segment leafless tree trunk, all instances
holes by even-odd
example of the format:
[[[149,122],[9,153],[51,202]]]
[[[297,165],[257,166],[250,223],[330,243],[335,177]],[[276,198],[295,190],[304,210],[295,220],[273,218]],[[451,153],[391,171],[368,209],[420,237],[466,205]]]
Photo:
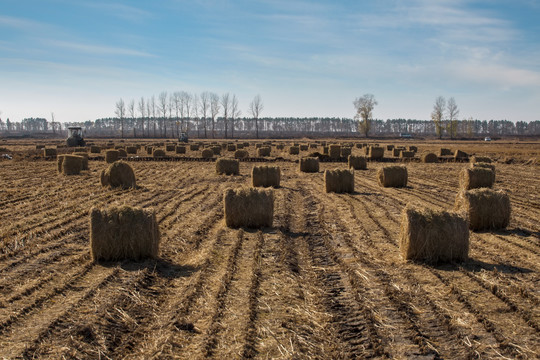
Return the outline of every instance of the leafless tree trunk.
[[[186,125],[186,133],[189,133],[190,115],[192,104],[192,95],[186,92],[183,92],[185,109],[186,113],[187,120]]]
[[[447,111],[448,119],[447,130],[450,135],[452,140],[457,134],[457,122],[459,114],[459,110],[456,103],[454,98],[452,97],[448,99],[447,106]]]
[[[209,109],[210,104],[209,102],[210,94],[206,91],[201,93],[200,98],[200,107],[202,118],[204,129],[204,137],[207,138],[207,113]]]
[[[241,115],[241,111],[239,110],[239,106],[237,97],[233,93],[233,97],[231,103],[231,112],[230,116],[231,124],[231,138],[234,138],[235,120],[237,118]]]
[[[161,114],[162,119],[160,123],[160,135],[161,137],[166,136],[166,129],[165,124],[167,109],[167,92],[161,92],[159,96],[159,110]]]
[[[150,100],[150,108],[152,117],[153,129],[153,136],[155,139],[156,135],[156,102],[155,97],[153,94]]]
[[[221,100],[221,105],[223,109],[224,118],[224,122],[225,138],[229,137],[228,136],[228,114],[230,102],[230,97],[229,93],[226,93],[222,95]]]
[[[121,124],[121,138],[124,138],[124,124],[125,108],[125,104],[122,98],[120,98],[120,99],[116,104],[116,108],[115,113],[120,120]]]
[[[179,91],[173,93],[172,97],[174,104],[176,118],[175,122],[176,126],[176,137],[180,138],[179,137],[179,114],[181,106],[181,92],[177,92]]]
[[[256,134],[256,138],[258,139],[259,138],[258,125],[258,119],[260,114],[264,108],[260,95],[256,95],[250,104],[249,111],[251,114],[255,122]]]
[[[355,117],[357,120],[361,121],[359,124],[365,135],[367,138],[369,136],[369,132],[371,128],[372,113],[373,109],[378,103],[372,94],[366,94],[361,97],[355,99],[353,103],[356,109],[357,113]]]
[[[220,108],[219,97],[218,95],[214,93],[210,93],[210,109],[212,125],[212,138],[215,138],[215,120],[217,115],[218,115]]]
[[[199,99],[197,94],[193,94],[192,97],[192,104],[193,102],[192,108],[192,112],[194,120],[197,125],[197,138],[200,138],[200,126],[199,107]]]
[[[145,101],[143,97],[141,97],[138,104],[138,109],[140,113],[141,118],[141,122],[140,126],[141,130],[141,137],[144,137],[144,124],[145,112],[146,108]]]
[[[51,112],[51,124],[53,132],[54,135],[55,133],[55,127],[54,114],[55,113]]]
[[[436,98],[433,110],[431,114],[431,116],[436,128],[436,132],[440,139],[442,138],[442,132],[443,128],[442,124],[446,102],[444,97],[440,96]]]

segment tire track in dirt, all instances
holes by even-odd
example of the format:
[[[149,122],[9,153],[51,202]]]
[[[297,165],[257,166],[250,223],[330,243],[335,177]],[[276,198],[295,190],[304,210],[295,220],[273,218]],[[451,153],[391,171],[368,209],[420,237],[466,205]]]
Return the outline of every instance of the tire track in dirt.
[[[524,311],[525,315],[525,319],[524,317],[525,322],[531,318],[530,314],[526,311],[521,310],[522,314]],[[493,326],[489,326],[485,329],[489,332],[495,331],[494,329],[493,331]],[[508,347],[504,343],[502,344],[498,344],[500,345],[508,351]],[[486,323],[480,320],[483,320],[481,319],[478,321],[484,325],[486,325]],[[477,318],[478,320],[478,313],[473,313]],[[499,337],[495,336],[496,339],[500,340],[501,339],[500,335]],[[380,223],[376,223],[377,226],[382,227]],[[463,298],[458,296],[458,300]],[[395,247],[395,242],[391,242],[392,243]],[[437,274],[439,278],[442,275]],[[431,271],[434,272],[433,268]],[[518,312],[518,316],[519,318],[519,314]],[[367,209],[367,208],[368,207],[364,208]],[[388,233],[388,231],[385,232]],[[374,208],[376,207],[371,207]]]

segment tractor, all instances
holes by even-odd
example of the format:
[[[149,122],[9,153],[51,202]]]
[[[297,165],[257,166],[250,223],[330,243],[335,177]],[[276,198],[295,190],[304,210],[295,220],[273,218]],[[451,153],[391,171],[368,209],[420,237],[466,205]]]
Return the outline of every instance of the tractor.
[[[187,143],[188,141],[188,137],[187,132],[181,132],[179,138],[179,142]]]
[[[85,146],[85,140],[83,139],[82,132],[82,128],[80,127],[68,127],[69,135],[69,136],[66,141],[68,147],[74,147]]]

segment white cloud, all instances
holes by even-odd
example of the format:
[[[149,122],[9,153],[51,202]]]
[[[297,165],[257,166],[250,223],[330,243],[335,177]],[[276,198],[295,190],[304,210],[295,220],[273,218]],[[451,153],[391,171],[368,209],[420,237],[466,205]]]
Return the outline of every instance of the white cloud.
[[[126,48],[117,47],[101,45],[93,45],[75,42],[71,42],[58,40],[44,40],[45,43],[51,46],[57,47],[65,49],[72,50],[85,53],[105,55],[119,55],[141,57],[155,57],[155,55],[144,52]]]

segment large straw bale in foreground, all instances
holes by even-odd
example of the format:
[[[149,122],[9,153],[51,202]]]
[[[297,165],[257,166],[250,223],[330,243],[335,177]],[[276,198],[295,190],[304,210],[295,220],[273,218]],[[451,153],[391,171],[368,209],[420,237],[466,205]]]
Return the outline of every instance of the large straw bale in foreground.
[[[107,209],[101,210],[93,208],[90,213],[90,234],[91,254],[94,261],[139,260],[147,258],[157,258],[159,250],[159,231],[154,209],[143,209],[124,205],[120,207],[112,207]]]
[[[219,158],[216,162],[216,173],[218,174],[233,175],[238,175],[239,173],[239,161],[235,159],[233,159]]]
[[[459,214],[445,211],[438,211],[431,209],[423,208],[417,208],[407,204],[402,213],[401,226],[400,230],[399,243],[401,255],[404,259],[409,260],[425,261],[430,263],[445,262],[464,261],[468,259],[469,243],[469,232],[467,219]]]
[[[502,229],[507,227],[509,223],[511,214],[511,209],[510,200],[507,194],[501,190],[494,190],[486,188],[481,188],[468,191],[461,191],[457,196],[455,200],[455,210],[467,213],[469,220],[469,227],[473,230],[498,229]]]
[[[129,188],[136,188],[136,180],[135,175],[133,170],[129,164],[123,161],[117,161],[112,164],[106,169],[102,170],[100,177],[101,183],[102,186],[119,187],[126,189]]]
[[[274,202],[274,194],[272,189],[242,188],[237,189],[229,189],[224,192],[224,209],[226,226],[234,228],[241,227],[255,228],[266,227],[271,227],[273,222]]]
[[[319,158],[315,157],[304,157],[300,159],[299,168],[301,172],[314,173],[318,172],[319,170]]]
[[[493,171],[495,177],[495,165],[491,163],[475,162],[477,163],[470,163],[470,167],[473,168],[477,167],[490,169],[491,170]]]
[[[354,171],[337,169],[332,170],[325,170],[324,176],[325,184],[325,190],[328,194],[330,192],[341,193],[354,193]]]
[[[113,163],[119,159],[119,154],[118,150],[117,150],[109,149],[111,150],[106,150],[105,155],[105,159],[107,163]]]
[[[75,155],[65,155],[63,156],[62,167],[62,173],[65,175],[76,175],[80,174],[80,173],[83,168],[83,157]]]
[[[252,169],[252,183],[253,187],[280,187],[280,182],[281,174],[280,167],[274,166],[254,166]]]
[[[408,179],[408,174],[406,166],[385,166],[387,167],[380,168],[377,173],[377,177],[380,185],[384,187],[406,187]]]
[[[365,157],[363,156],[357,156],[349,155],[348,158],[348,167],[357,170],[367,170],[367,161]]]
[[[488,168],[484,167],[477,167],[479,166],[471,168],[463,168],[460,174],[460,188],[467,190],[478,188],[491,188],[495,180],[495,175],[494,171]]]

